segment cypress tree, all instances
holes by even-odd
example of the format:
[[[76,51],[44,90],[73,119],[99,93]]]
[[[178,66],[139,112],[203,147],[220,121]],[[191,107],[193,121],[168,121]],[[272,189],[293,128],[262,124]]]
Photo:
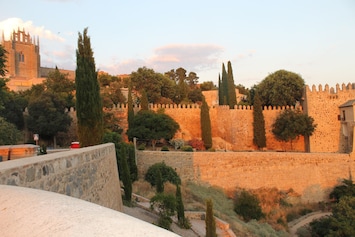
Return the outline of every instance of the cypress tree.
[[[100,144],[102,141],[104,131],[103,128],[103,116],[102,101],[100,95],[100,89],[97,77],[93,52],[91,48],[90,37],[87,36],[87,28],[85,28],[82,35],[79,31],[78,45],[78,49],[76,50],[77,64],[75,75],[76,93],[76,106],[78,129],[78,136],[82,147]]]
[[[222,65],[222,84],[223,96],[222,100],[223,98],[223,105],[228,105],[229,98],[228,87],[228,75],[226,71],[224,63]]]
[[[141,110],[149,110],[149,108],[148,103],[149,105],[147,94],[145,90],[142,91],[142,92],[140,104],[141,104]]]
[[[160,169],[157,169],[157,174],[155,182],[156,180],[156,189],[157,193],[163,193],[164,191],[164,184],[161,171]]]
[[[133,106],[132,93],[132,86],[130,82],[129,86],[128,95],[128,114],[127,118],[128,122],[128,129],[133,129],[134,112]]]
[[[260,149],[264,147],[266,147],[266,137],[265,126],[265,122],[262,110],[262,106],[259,94],[257,93],[256,93],[254,98],[253,113],[253,133],[254,131],[253,140],[254,144]]]
[[[228,61],[228,72],[227,76],[228,80],[227,79],[228,89],[228,102],[230,109],[234,109],[234,107],[237,103],[236,100],[236,96],[234,80],[233,75],[232,66],[230,61]]]
[[[223,92],[223,88],[222,84],[223,86],[220,75],[219,73],[218,82],[218,91],[219,105],[223,105],[223,100],[224,96]]]
[[[129,166],[128,166],[126,149],[124,145],[122,145],[120,149],[120,163],[122,172],[121,177],[122,177],[122,181],[124,188],[124,192],[125,194],[124,199],[129,202],[131,202],[132,190],[132,183],[130,175]]]
[[[211,199],[208,199],[206,202],[206,207],[207,205],[206,212],[205,224],[206,226],[206,237],[217,237],[216,229],[216,225],[213,212],[213,203]]]
[[[201,132],[202,140],[204,143],[205,148],[208,149],[212,147],[212,141],[211,126],[211,122],[209,112],[209,108],[207,104],[204,95],[202,98],[202,103],[200,113]]]
[[[182,199],[181,190],[180,185],[176,185],[176,196],[177,208],[177,212],[178,222],[181,227],[189,227],[189,223],[187,221],[185,217],[184,209],[184,205]]]

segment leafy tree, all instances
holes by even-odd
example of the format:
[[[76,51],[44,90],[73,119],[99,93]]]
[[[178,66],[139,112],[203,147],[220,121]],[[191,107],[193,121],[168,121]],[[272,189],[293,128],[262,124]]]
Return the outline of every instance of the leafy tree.
[[[152,210],[156,210],[160,213],[159,214],[158,226],[169,230],[172,228],[170,228],[172,221],[171,216],[175,215],[176,205],[176,200],[174,196],[170,194],[159,193],[153,197],[150,201],[151,208]]]
[[[206,237],[217,237],[216,229],[216,225],[213,210],[213,203],[211,199],[207,199],[209,200],[206,200],[206,207],[207,205],[206,212],[205,224],[206,232]]]
[[[75,105],[74,95],[75,87],[75,83],[71,80],[69,79],[67,74],[64,74],[59,71],[57,67],[56,66],[55,70],[49,73],[48,76],[44,82],[44,85],[47,91],[54,94],[58,95],[58,97],[65,102],[65,106],[68,108],[76,106]]]
[[[230,109],[234,109],[234,107],[237,103],[236,100],[236,96],[234,80],[232,68],[231,62],[229,60],[227,65],[228,67],[228,77],[227,81],[228,89],[228,104],[230,108]]]
[[[353,182],[351,178],[349,179],[345,179],[342,181],[342,185],[336,186],[330,194],[329,196],[331,199],[335,199],[336,202],[339,202],[340,199],[345,196],[355,196],[355,185]]]
[[[0,145],[15,145],[20,140],[21,136],[21,132],[17,129],[15,125],[11,123],[6,121],[4,118],[0,117]]]
[[[266,147],[266,137],[265,126],[265,122],[263,114],[262,107],[259,95],[256,95],[254,100],[253,113],[253,127],[254,135],[253,140],[254,144],[258,147],[258,149],[265,147]]]
[[[127,161],[127,153],[125,147],[126,146],[121,146],[120,151],[120,162],[122,175],[121,175],[124,188],[124,194],[125,192],[124,198],[127,202],[131,202],[132,192],[132,181],[130,175],[129,167]]]
[[[200,86],[201,90],[204,91],[214,90],[217,89],[215,85],[214,85],[212,81],[205,81],[207,82],[203,82]]]
[[[202,99],[203,95],[201,90],[202,89],[197,88],[190,90],[188,93],[188,97],[189,101],[190,101],[194,103],[201,101],[202,101]]]
[[[76,52],[77,62],[75,82],[76,86],[76,108],[78,124],[78,130],[79,140],[82,147],[99,144],[102,142],[103,132],[103,116],[102,101],[100,95],[100,90],[95,67],[95,61],[93,56],[93,52],[91,48],[90,38],[87,34],[87,28],[85,28],[82,35],[79,31],[78,44],[78,48]]]
[[[178,123],[177,123],[169,116],[165,114],[160,113],[156,113],[153,111],[139,111],[135,116],[133,122],[133,128],[128,128],[127,135],[131,141],[135,136],[139,139],[152,141],[153,149],[155,149],[155,145],[158,140],[163,139],[169,141],[175,134],[179,127]]]
[[[314,119],[306,114],[304,114],[300,111],[290,110],[289,109],[283,111],[276,119],[276,120],[272,126],[272,132],[278,140],[287,142],[291,142],[292,147],[292,141],[298,137],[302,135],[303,136],[311,136],[316,128],[316,124],[314,124]]]
[[[300,75],[284,70],[280,70],[271,74],[265,78],[262,82],[257,85],[257,89],[260,96],[261,102],[262,100],[262,105],[271,106],[284,106],[288,105],[292,106],[296,104],[297,101],[301,101],[303,91],[305,84],[304,79]]]
[[[244,190],[241,191],[241,192],[236,195],[234,206],[234,210],[238,215],[242,216],[244,220],[248,222],[249,221],[253,219],[257,220],[261,219],[264,215],[260,206],[260,202],[256,196]]]
[[[161,174],[163,183],[167,182],[168,181],[173,184],[177,185],[181,184],[181,180],[177,173],[176,172],[172,167],[168,166],[163,162],[161,163],[157,163],[149,167],[149,168],[146,174],[145,175],[145,180],[151,184],[153,186],[157,185],[156,181],[157,183],[156,176],[157,178],[159,171]]]
[[[164,79],[163,75],[159,73],[156,73],[153,69],[149,69],[145,67],[141,68],[139,68],[136,72],[132,72],[131,75],[132,89],[138,91],[142,94],[142,93],[144,89],[147,94],[148,103],[157,103],[161,97],[162,87]]]
[[[0,76],[5,76],[7,72],[6,68],[7,56],[6,54],[8,53],[0,43]]]
[[[40,134],[40,137],[44,138],[44,140],[54,139],[54,146],[56,146],[56,135],[60,132],[66,132],[71,124],[71,117],[65,111],[65,102],[55,94],[45,91],[37,97],[33,97],[29,102],[28,107],[28,116],[26,116],[27,125],[28,129],[34,133]]]
[[[339,201],[334,207],[332,212],[332,216],[326,217],[320,218],[322,219],[312,221],[310,224],[312,236],[327,236],[331,237],[342,236],[355,236],[355,196],[343,196]]]
[[[201,128],[202,140],[204,143],[205,148],[208,149],[212,147],[212,139],[211,126],[211,122],[209,112],[209,108],[206,102],[204,97],[203,97],[200,114],[201,113],[200,117],[201,121]]]

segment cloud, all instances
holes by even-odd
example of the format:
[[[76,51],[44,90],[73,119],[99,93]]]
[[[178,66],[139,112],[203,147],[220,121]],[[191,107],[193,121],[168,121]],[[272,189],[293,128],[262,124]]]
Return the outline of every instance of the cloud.
[[[111,59],[112,63],[108,65],[101,65],[100,69],[108,72],[112,74],[123,74],[130,73],[137,70],[138,68],[143,66],[154,69],[157,72],[163,73],[167,71],[181,67],[185,68],[189,72],[193,71],[197,73],[200,71],[214,69],[219,66],[219,55],[223,52],[223,48],[217,45],[205,44],[173,44],[160,47],[153,50],[153,54],[145,59],[130,59],[117,62],[117,59]]]
[[[23,30],[23,29],[27,32],[32,32],[30,33],[32,37],[36,37],[38,36],[41,40],[44,39],[52,40],[62,42],[66,41],[65,40],[65,39],[61,37],[47,29],[44,28],[44,26],[35,26],[32,21],[23,21],[22,19],[18,18],[9,18],[3,21],[0,21],[0,30],[4,32],[4,34],[5,40],[9,40],[11,35],[14,30],[17,31],[17,29]]]

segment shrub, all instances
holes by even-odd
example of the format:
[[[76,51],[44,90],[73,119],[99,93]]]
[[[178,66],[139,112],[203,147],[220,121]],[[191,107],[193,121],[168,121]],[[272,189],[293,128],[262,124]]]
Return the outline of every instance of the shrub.
[[[137,149],[140,150],[145,150],[146,146],[143,142],[142,144],[138,145]]]
[[[169,151],[169,150],[168,146],[163,146],[161,149],[161,151]]]
[[[188,142],[188,143],[191,147],[196,149],[197,150],[201,150],[199,151],[205,150],[204,142],[201,140],[197,139],[193,139]]]
[[[189,152],[193,152],[193,148],[190,146],[183,146],[182,148],[181,146],[181,151]]]
[[[258,198],[254,195],[244,190],[243,190],[238,194],[236,196],[234,210],[238,215],[242,216],[244,220],[248,222],[249,221],[253,219],[258,220],[265,216],[262,212]]]

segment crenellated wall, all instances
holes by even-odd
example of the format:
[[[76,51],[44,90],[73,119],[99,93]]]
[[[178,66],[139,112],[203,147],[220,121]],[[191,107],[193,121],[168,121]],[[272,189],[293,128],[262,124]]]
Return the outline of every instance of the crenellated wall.
[[[310,152],[347,152],[347,142],[341,131],[341,121],[337,120],[340,113],[339,106],[349,100],[355,99],[355,94],[354,85],[349,83],[348,85],[342,84],[341,88],[338,83],[335,88],[325,85],[324,88],[319,84],[318,89],[314,84],[311,89],[307,85],[304,92],[304,104],[303,102],[304,111],[310,116],[314,118],[317,127],[314,133],[310,138],[309,148]]]
[[[292,189],[300,195],[303,201],[308,202],[317,202],[326,200],[330,192],[335,186],[340,184],[341,180],[349,178],[349,174],[355,172],[355,162],[354,157],[348,154],[332,153],[314,153],[292,152],[181,152],[137,151],[137,163],[139,172],[139,177],[143,178],[146,172],[150,166],[156,163],[164,161],[167,165],[174,168],[183,181],[193,181],[218,186],[227,191],[232,191],[236,188],[254,189],[261,188],[275,188],[285,191]]]
[[[43,155],[8,161],[0,162],[0,184],[11,185],[39,189],[64,194],[104,206],[115,210],[122,211],[122,203],[120,187],[114,143],[100,145]]]

